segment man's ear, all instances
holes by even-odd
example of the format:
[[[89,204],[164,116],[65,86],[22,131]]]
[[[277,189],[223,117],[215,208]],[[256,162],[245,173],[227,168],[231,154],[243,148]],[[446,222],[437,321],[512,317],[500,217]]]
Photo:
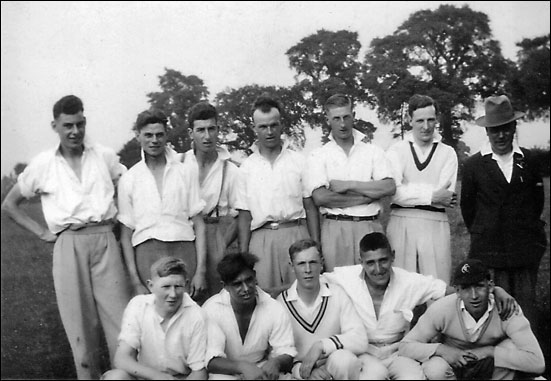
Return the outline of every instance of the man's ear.
[[[493,280],[489,280],[488,283],[488,288],[490,293],[493,293],[495,289],[495,285]]]
[[[153,284],[152,280],[150,279],[149,279],[146,281],[147,287],[148,288],[150,292],[152,292]]]
[[[54,119],[52,122],[51,120],[51,126],[53,130],[54,128],[54,131],[56,127],[56,123]]]

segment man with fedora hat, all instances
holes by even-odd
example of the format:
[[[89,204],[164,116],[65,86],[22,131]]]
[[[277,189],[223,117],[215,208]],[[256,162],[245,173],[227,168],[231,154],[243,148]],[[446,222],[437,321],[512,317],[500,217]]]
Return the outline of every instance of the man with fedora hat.
[[[513,379],[515,371],[535,373],[542,373],[546,367],[542,351],[536,338],[530,328],[530,324],[521,312],[504,321],[500,319],[496,310],[493,292],[494,288],[488,267],[479,259],[467,259],[456,266],[453,276],[456,293],[447,296],[433,303],[421,317],[416,325],[404,338],[399,347],[399,354],[421,362],[426,379],[460,379],[464,380],[479,379]],[[438,342],[431,341],[439,334]]]
[[[529,320],[535,325],[535,291],[537,274],[540,261],[547,245],[544,224],[540,219],[544,204],[544,194],[543,183],[538,164],[529,150],[519,147],[514,138],[517,120],[525,114],[514,110],[506,95],[488,97],[485,102],[485,115],[476,120],[477,125],[485,127],[489,141],[481,150],[466,161],[463,172],[460,204],[463,218],[471,236],[471,243],[469,257],[481,259],[490,268],[495,282],[510,292],[520,304]]]

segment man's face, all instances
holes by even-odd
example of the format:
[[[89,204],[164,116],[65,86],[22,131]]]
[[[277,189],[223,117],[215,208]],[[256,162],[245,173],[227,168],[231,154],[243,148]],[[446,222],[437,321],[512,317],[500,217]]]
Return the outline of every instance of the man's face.
[[[434,134],[434,130],[437,122],[435,106],[431,105],[426,107],[417,109],[413,111],[411,118],[412,133],[415,141],[420,145],[426,145],[432,143]]]
[[[61,113],[52,123],[52,127],[59,136],[61,146],[68,150],[73,150],[81,148],[82,146],[85,134],[86,119],[84,116],[82,111],[75,114],[67,114]]]
[[[258,109],[253,112],[254,130],[257,136],[259,145],[264,148],[272,149],[279,146],[281,143],[281,139],[282,127],[280,119],[280,114],[277,108],[271,108],[267,114]]]
[[[204,120],[195,120],[192,127],[191,134],[195,149],[202,152],[206,153],[211,152],[216,150],[219,129],[218,128],[215,118]]]
[[[231,300],[236,304],[244,306],[251,305],[256,303],[256,273],[250,269],[244,269],[234,280],[224,284],[225,289],[229,292]]]
[[[296,253],[292,262],[292,266],[299,286],[304,289],[315,289],[319,287],[319,279],[322,267],[322,262],[320,254],[317,248],[314,246],[300,252]]]
[[[136,136],[143,150],[147,155],[156,157],[161,155],[165,153],[165,148],[168,138],[167,132],[165,126],[159,122],[154,124],[149,124],[145,126],[138,132]]]
[[[327,121],[331,129],[332,134],[334,139],[343,140],[348,140],[353,137],[354,113],[352,110],[350,105],[346,106],[340,107],[334,107],[330,108],[326,111],[326,115]]]
[[[147,281],[151,291],[155,296],[155,305],[161,314],[171,316],[178,311],[182,303],[184,293],[187,287],[187,281],[183,274],[172,274],[164,277],[154,276],[151,280]]]
[[[478,319],[487,311],[489,296],[493,291],[493,283],[487,279],[470,285],[460,285],[456,286],[456,292],[459,298],[464,302],[466,310],[468,311],[473,318]]]
[[[368,251],[360,253],[360,261],[365,273],[365,276],[367,284],[375,288],[386,288],[389,282],[392,271],[392,265],[394,257],[393,253],[386,249],[382,248],[376,250]]]
[[[513,124],[510,123],[505,125],[494,127],[486,128],[487,135],[489,139],[493,152],[499,155],[502,155],[511,152],[513,148],[513,144],[514,134],[517,127]]]

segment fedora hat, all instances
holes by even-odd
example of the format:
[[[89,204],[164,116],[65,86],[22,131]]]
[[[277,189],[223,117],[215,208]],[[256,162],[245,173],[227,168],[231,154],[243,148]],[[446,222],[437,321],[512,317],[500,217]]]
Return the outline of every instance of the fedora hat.
[[[503,125],[520,118],[524,116],[525,113],[513,110],[512,106],[508,97],[504,95],[492,96],[487,98],[484,105],[485,109],[485,115],[476,119],[475,123],[480,126],[485,127],[495,127]]]

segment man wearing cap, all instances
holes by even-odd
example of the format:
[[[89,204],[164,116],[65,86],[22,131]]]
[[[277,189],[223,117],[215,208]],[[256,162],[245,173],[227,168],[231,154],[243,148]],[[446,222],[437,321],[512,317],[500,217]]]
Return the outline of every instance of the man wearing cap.
[[[494,288],[488,269],[479,259],[468,259],[458,265],[454,272],[455,294],[449,295],[433,303],[421,317],[416,325],[404,338],[399,347],[399,353],[422,363],[423,370],[427,378],[439,380],[452,379],[513,379],[515,371],[535,373],[543,373],[545,366],[543,354],[536,338],[530,328],[530,324],[521,311],[504,321],[500,319],[495,307],[493,292]],[[440,335],[438,342],[431,341],[436,335]]]
[[[411,132],[406,135],[405,139],[394,144],[387,150],[387,156],[391,165],[396,186],[396,193],[392,196],[391,211],[387,231],[388,238],[396,253],[395,265],[408,270],[430,275],[449,283],[451,274],[451,233],[446,208],[453,208],[458,200],[455,191],[458,166],[457,156],[453,148],[443,143],[440,135],[436,130],[439,112],[437,104],[430,96],[415,94],[409,99],[408,106],[411,128]]]
[[[378,218],[381,207],[379,199],[394,194],[396,188],[391,169],[382,149],[370,143],[364,143],[362,139],[363,135],[354,128],[354,113],[352,100],[344,94],[335,94],[328,98],[324,105],[327,121],[331,129],[330,140],[323,146],[313,151],[308,158],[308,182],[314,201],[324,216],[321,235],[321,245],[326,271],[332,271],[335,266],[357,265],[359,257],[358,244],[365,233],[384,230]]]
[[[253,122],[257,140],[251,148],[253,153],[241,164],[237,198],[239,243],[241,252],[249,252],[258,256],[260,260],[256,269],[259,286],[274,296],[287,287],[294,279],[287,253],[288,247],[297,240],[309,237],[319,242],[319,213],[305,184],[305,159],[301,154],[290,149],[281,137],[283,126],[281,120],[283,109],[279,101],[267,94],[262,94],[253,103]]]
[[[543,222],[540,218],[544,204],[544,191],[542,178],[537,163],[529,150],[519,147],[515,139],[516,121],[525,113],[514,111],[508,98],[504,95],[488,97],[485,102],[485,115],[476,120],[477,125],[485,127],[489,142],[465,162],[463,173],[460,205],[464,221],[471,235],[470,258],[478,258],[491,268],[494,282],[506,289],[514,296],[523,309],[525,314],[532,324],[536,324],[535,303],[536,279],[540,260],[545,250],[547,243]]]

